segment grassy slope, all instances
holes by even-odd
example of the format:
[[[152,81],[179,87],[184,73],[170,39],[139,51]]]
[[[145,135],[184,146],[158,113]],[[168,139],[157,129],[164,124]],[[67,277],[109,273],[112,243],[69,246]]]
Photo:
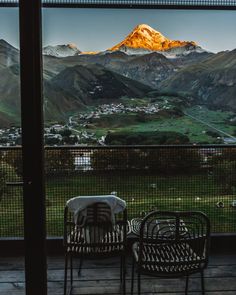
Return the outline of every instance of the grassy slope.
[[[206,122],[219,129],[232,135],[234,135],[233,134],[235,130],[235,126],[230,125],[226,122],[231,116],[232,118],[233,113],[231,112],[216,110],[217,111],[210,110],[203,106],[199,107],[200,106],[196,106],[188,109],[188,113]]]
[[[203,124],[192,119],[187,116],[177,117],[173,117],[169,116],[165,117],[159,116],[158,114],[150,116],[150,120],[146,122],[139,122],[134,114],[114,114],[110,115],[104,116],[96,121],[90,126],[89,130],[95,133],[99,137],[106,134],[109,131],[139,131],[143,132],[152,131],[176,131],[187,135],[192,143],[202,143],[206,142],[211,143],[215,143],[216,139],[206,134],[205,132],[212,129]],[[188,113],[194,116],[199,118],[221,130],[233,135],[235,127],[230,125],[225,122],[233,114],[229,112],[215,111],[211,111],[204,107],[200,108],[196,107],[191,108],[187,109]]]

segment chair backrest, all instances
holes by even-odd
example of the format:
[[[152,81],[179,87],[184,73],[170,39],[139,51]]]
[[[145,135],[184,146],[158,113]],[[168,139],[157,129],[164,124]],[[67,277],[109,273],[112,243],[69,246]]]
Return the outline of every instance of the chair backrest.
[[[201,212],[184,212],[154,211],[147,215],[142,221],[140,231],[139,256],[139,268],[152,269],[155,264],[159,265],[158,271],[159,270],[171,275],[181,273],[187,273],[196,268],[204,268],[207,266],[209,253],[210,231],[210,222],[207,216]],[[148,253],[154,249],[155,259],[147,259]]]
[[[85,242],[90,244],[94,243],[98,243],[102,242],[105,236],[112,232],[112,218],[111,209],[108,204],[100,202],[87,206],[84,210],[84,215],[82,214],[79,216],[78,221],[78,225],[84,228],[84,238]]]
[[[73,214],[69,211],[67,206],[65,207],[64,218],[64,243],[68,244],[67,234],[70,234],[70,244],[80,243],[82,248],[91,247],[94,249],[90,252],[101,251],[100,247],[105,248],[103,247],[109,246],[110,247],[124,244],[126,241],[126,232],[127,214],[126,209],[118,216],[116,220],[112,220],[111,207],[107,204],[102,202],[98,202],[93,204],[86,207],[83,212],[78,215],[77,223],[76,225],[74,221]],[[81,237],[82,234],[82,239],[77,237]]]
[[[79,222],[85,223],[83,224],[85,225],[90,225],[101,226],[110,227],[112,223],[112,218],[111,209],[109,205],[105,203],[99,202],[89,206],[84,210],[86,211],[85,214],[82,218],[82,221],[79,217]]]

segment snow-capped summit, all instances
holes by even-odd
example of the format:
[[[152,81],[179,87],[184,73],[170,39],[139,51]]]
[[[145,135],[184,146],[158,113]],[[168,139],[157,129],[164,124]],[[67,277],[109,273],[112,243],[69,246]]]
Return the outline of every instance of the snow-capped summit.
[[[151,51],[156,51],[163,52],[168,51],[174,48],[184,47],[189,48],[195,48],[199,47],[195,42],[191,41],[187,41],[171,40],[165,37],[164,35],[150,27],[150,26],[145,24],[141,24],[136,26],[132,32],[122,41],[113,47],[108,50],[115,51],[119,50],[129,53],[133,52],[137,54],[138,52],[147,53]]]
[[[74,56],[80,54],[81,51],[79,50],[75,44],[71,43],[66,45],[65,45],[47,46],[43,48],[43,54],[46,55],[58,57],[63,57]]]

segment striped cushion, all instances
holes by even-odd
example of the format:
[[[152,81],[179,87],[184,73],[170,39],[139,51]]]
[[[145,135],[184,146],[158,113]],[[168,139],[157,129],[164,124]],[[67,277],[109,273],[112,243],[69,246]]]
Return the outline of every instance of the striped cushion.
[[[76,226],[72,232],[68,235],[67,242],[67,252],[71,252],[83,254],[96,253],[108,253],[115,252],[123,250],[124,246],[123,247],[124,240],[123,231],[121,225],[114,225],[112,231],[107,231],[103,229],[98,230],[97,237],[95,233],[90,237],[90,232],[95,230],[93,226],[90,230]]]
[[[149,244],[143,245],[142,258],[141,268],[149,272],[154,272],[160,274],[176,274],[197,271],[201,267],[201,263],[202,259],[198,256],[188,244],[184,242],[185,243],[174,243],[166,244],[168,243],[158,244]],[[136,262],[140,261],[139,260],[139,242],[136,242],[133,246],[133,251]]]

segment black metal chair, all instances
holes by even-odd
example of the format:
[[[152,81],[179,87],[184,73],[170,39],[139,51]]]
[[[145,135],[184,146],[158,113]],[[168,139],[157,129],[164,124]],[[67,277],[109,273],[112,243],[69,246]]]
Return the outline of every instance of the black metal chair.
[[[165,278],[171,278],[186,277],[185,294],[188,294],[188,284],[190,275],[196,273],[201,273],[201,280],[202,294],[205,294],[204,279],[204,270],[208,264],[210,236],[210,223],[208,217],[204,214],[200,212],[178,212],[154,211],[147,215],[142,221],[140,227],[140,235],[139,242],[134,243],[133,248],[132,283],[131,284],[131,294],[133,294],[134,282],[134,267],[137,263],[138,289],[138,295],[141,295],[141,275],[148,275]]]
[[[122,213],[116,214],[116,220],[112,222],[111,209],[106,203],[98,202],[86,208],[86,216],[79,215],[76,224],[74,219],[74,215],[69,211],[67,206],[65,207],[64,214],[64,238],[65,260],[64,294],[71,294],[73,286],[73,259],[76,257],[80,259],[79,265],[78,276],[80,273],[83,261],[86,258],[104,258],[114,256],[120,256],[120,278],[123,294],[126,292],[125,279],[125,265],[127,226],[127,213],[126,208]],[[70,262],[70,287],[67,289],[68,273],[68,262]]]

